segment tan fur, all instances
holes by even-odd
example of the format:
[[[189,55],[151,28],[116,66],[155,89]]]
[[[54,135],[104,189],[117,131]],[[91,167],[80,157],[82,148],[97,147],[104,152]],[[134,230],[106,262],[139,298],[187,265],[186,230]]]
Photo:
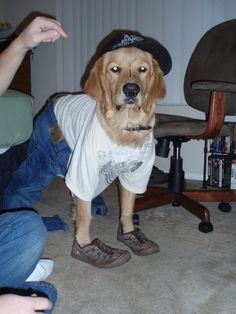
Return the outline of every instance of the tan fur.
[[[154,120],[155,114],[155,103],[165,96],[165,86],[163,78],[163,74],[157,62],[153,59],[152,55],[139,49],[133,47],[131,48],[123,48],[105,53],[95,64],[89,75],[84,88],[85,93],[89,95],[96,100],[97,104],[98,116],[102,125],[112,140],[119,144],[124,145],[139,146],[143,144],[151,130],[139,132],[131,132],[124,130],[128,127],[135,127],[138,125],[149,126],[153,127],[155,122]],[[140,88],[140,92],[138,96],[138,103],[134,105],[125,104],[125,96],[122,89],[126,83],[137,83]],[[121,69],[119,73],[113,73],[112,68],[116,66]],[[143,73],[139,71],[141,67],[145,67],[147,71]],[[121,108],[117,111],[117,106]]]
[[[88,79],[85,84],[84,92],[96,100],[97,104],[97,111],[100,122],[112,140],[121,145],[139,146],[143,144],[152,130],[139,131],[129,131],[125,130],[127,127],[148,126],[154,127],[155,107],[155,103],[165,96],[165,86],[162,73],[157,62],[153,59],[152,55],[137,48],[121,48],[116,50],[106,53],[96,62],[89,75]],[[76,213],[75,214],[76,238],[79,244],[83,246],[91,242],[90,237],[91,211],[91,203],[75,198]],[[120,186],[119,192],[120,196],[121,214],[120,220],[125,233],[134,230],[132,219],[135,199],[135,194]],[[125,102],[125,96],[123,90],[123,86],[127,83],[137,83],[140,89],[136,104],[129,104]],[[120,70],[117,74],[111,70],[117,66]],[[145,68],[145,72],[139,70]]]
[[[91,219],[92,221],[91,210],[91,202],[87,202],[75,197],[75,204],[73,207],[73,221],[75,225],[75,236],[77,241],[80,245],[82,247],[90,243],[91,243],[90,233]],[[120,184],[119,193],[121,212],[120,220],[124,233],[129,232],[134,229],[133,222],[133,209],[136,195],[133,193],[127,190],[122,186]]]

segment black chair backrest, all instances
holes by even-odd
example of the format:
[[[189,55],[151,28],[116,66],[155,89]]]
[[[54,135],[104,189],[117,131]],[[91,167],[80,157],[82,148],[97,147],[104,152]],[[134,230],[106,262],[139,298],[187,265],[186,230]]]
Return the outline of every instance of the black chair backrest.
[[[196,109],[207,113],[208,111],[210,96],[210,90],[194,88],[194,83],[207,82],[211,82],[216,85],[221,86],[222,91],[225,88],[230,91],[227,98],[227,106],[225,114],[228,115],[232,115],[236,113],[236,18],[217,25],[209,30],[199,41],[189,61],[186,72],[184,82],[184,93],[187,104]]]

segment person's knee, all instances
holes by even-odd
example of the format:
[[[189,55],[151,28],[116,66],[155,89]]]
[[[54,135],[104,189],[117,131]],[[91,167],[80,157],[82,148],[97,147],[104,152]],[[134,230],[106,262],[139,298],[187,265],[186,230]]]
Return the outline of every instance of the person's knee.
[[[36,266],[43,253],[45,247],[47,236],[47,230],[40,216],[32,210],[25,209],[21,208],[13,211],[9,211],[0,215],[0,228],[2,228],[1,234],[3,238],[0,248],[0,261],[4,271],[4,278],[2,278],[0,273],[0,283],[2,279],[5,282],[15,278],[16,281],[23,281],[29,276]]]
[[[47,238],[47,230],[44,224],[42,219],[39,214],[31,210],[26,210],[21,212],[23,213],[22,217],[23,221],[26,226],[28,226],[26,233],[29,233],[28,236],[34,244],[35,241],[36,242],[42,242],[44,246]]]
[[[22,242],[24,242],[23,248],[24,250],[24,257],[25,263],[27,263],[26,259],[27,260],[31,259],[31,263],[38,262],[42,255],[46,244],[47,236],[47,230],[43,222],[41,217],[35,212],[28,210],[30,211],[24,211],[22,216],[24,222],[27,227],[25,230],[25,234],[22,237]]]
[[[11,232],[15,239],[21,239],[22,247],[27,252],[31,251],[30,255],[31,254],[41,254],[45,246],[47,238],[47,230],[42,220],[42,219],[38,213],[30,209],[20,209],[8,213],[10,221],[11,227],[12,232]]]

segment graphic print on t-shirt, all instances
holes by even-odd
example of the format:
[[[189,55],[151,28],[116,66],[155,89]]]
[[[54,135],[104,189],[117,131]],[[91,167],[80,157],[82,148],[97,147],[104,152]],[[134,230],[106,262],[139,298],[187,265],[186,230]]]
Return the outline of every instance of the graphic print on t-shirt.
[[[126,172],[132,172],[138,169],[143,163],[143,162],[134,157],[133,154],[127,155],[123,153],[119,153],[116,151],[114,152],[110,151],[106,152],[102,151],[99,151],[98,155],[99,175],[104,177],[104,179],[107,185],[111,183],[116,179],[119,174]]]

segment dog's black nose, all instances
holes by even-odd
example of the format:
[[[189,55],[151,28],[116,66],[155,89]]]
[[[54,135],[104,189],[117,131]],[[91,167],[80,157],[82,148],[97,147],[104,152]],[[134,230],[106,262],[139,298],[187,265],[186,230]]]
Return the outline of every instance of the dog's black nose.
[[[133,83],[126,83],[123,87],[123,91],[127,98],[128,97],[133,98],[137,96],[140,91],[140,89],[138,85],[139,84]]]

